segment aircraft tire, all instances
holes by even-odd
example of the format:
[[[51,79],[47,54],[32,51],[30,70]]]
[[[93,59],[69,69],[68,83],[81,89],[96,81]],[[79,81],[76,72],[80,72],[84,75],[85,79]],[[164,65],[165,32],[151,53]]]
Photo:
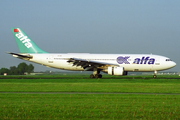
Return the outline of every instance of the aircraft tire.
[[[102,75],[101,74],[97,74],[96,73],[95,78],[102,78]]]
[[[157,78],[157,76],[155,75],[153,75],[153,78]]]
[[[96,73],[95,78],[99,78],[99,74],[97,74]]]
[[[102,78],[102,76],[103,75],[99,74],[99,78]]]
[[[95,77],[92,73],[90,76],[90,78],[94,78]]]

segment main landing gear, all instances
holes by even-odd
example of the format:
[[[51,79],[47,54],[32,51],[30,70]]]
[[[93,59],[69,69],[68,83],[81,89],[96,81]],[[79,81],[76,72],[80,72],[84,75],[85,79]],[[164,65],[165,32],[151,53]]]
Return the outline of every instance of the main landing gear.
[[[90,77],[91,78],[102,78],[102,75],[100,74],[94,74],[96,75],[91,74]]]
[[[90,78],[102,78],[102,75],[101,75],[99,70],[96,70],[92,72],[94,73],[90,75]]]

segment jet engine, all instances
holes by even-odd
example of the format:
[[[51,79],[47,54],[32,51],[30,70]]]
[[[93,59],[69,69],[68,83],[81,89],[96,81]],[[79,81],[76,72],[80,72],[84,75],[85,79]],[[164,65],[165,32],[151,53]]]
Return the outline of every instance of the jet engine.
[[[117,75],[122,76],[123,75],[127,75],[127,71],[126,70],[125,72],[123,67],[108,67],[108,69],[107,73],[110,75]]]

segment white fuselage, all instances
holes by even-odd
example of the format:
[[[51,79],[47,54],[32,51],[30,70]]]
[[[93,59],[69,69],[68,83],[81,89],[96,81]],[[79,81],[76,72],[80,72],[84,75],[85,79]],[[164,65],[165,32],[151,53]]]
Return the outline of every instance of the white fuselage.
[[[83,53],[71,54],[64,54],[59,53],[55,54],[28,54],[34,57],[33,58],[28,60],[32,62],[33,62],[50,67],[67,70],[79,71],[83,71],[85,69],[80,66],[73,66],[71,63],[67,62],[70,58],[75,58],[84,59],[88,61],[96,61],[100,62],[105,63],[115,64],[120,67],[124,67],[124,71],[156,71],[165,70],[173,67],[177,64],[168,58],[163,56],[146,54],[87,54]]]

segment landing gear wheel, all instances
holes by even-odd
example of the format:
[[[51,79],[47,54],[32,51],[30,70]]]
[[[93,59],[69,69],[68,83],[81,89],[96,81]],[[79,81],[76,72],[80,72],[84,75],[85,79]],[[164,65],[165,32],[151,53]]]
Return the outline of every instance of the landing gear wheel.
[[[90,76],[90,78],[94,78],[95,77],[92,73]]]
[[[99,74],[97,74],[96,73],[95,78],[99,78]]]
[[[97,74],[96,73],[95,78],[102,78],[102,75],[101,74]]]
[[[102,78],[102,76],[103,75],[99,74],[99,78]]]
[[[153,75],[153,78],[157,78],[157,76],[155,75]]]

